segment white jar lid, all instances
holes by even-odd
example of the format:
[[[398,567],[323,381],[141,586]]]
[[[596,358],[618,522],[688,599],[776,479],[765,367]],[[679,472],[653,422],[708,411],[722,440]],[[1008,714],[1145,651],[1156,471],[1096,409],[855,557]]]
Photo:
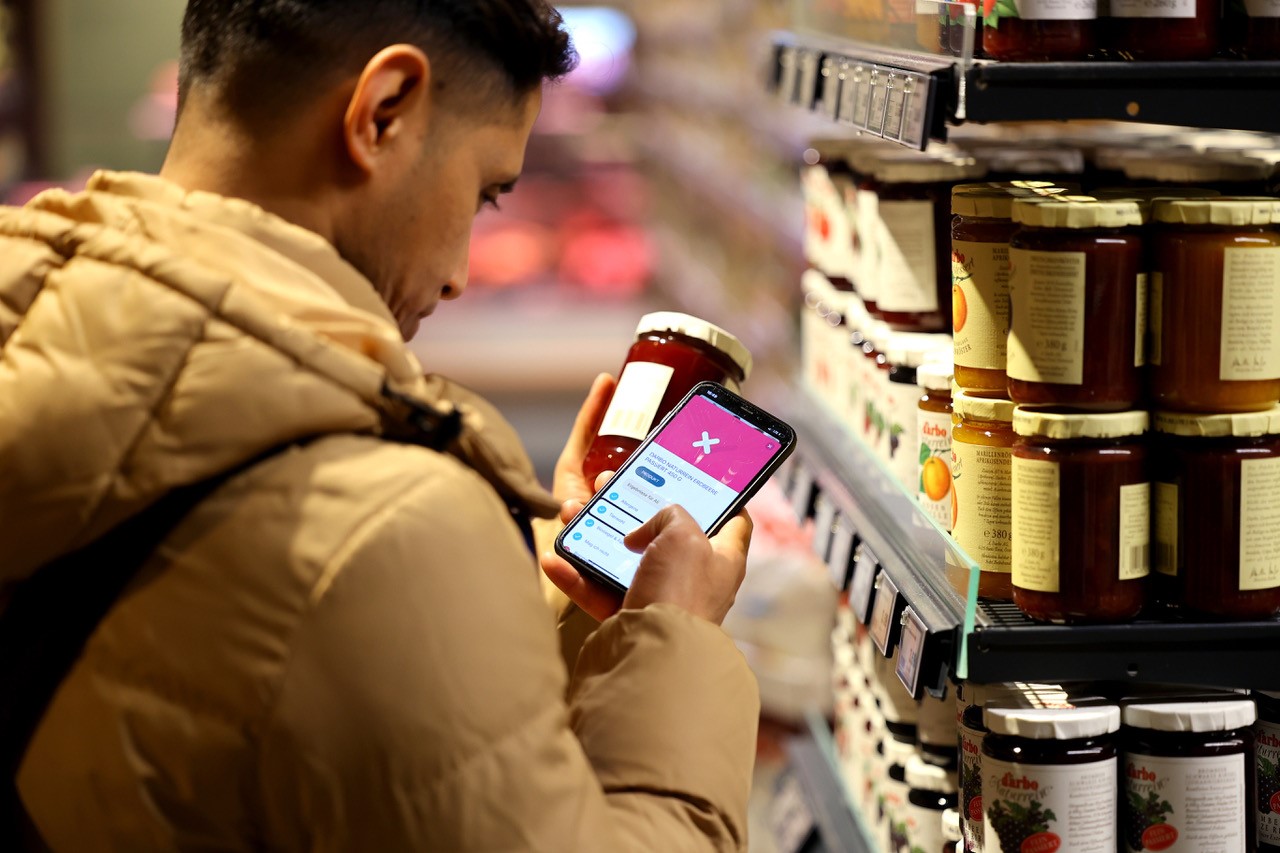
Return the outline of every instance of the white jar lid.
[[[1257,718],[1256,707],[1251,700],[1234,700],[1230,701],[1147,704],[1130,705],[1124,709],[1123,720],[1125,725],[1137,728],[1168,732],[1222,732],[1236,730],[1253,724]]]
[[[1061,709],[1042,709],[986,708],[984,712],[985,724],[992,733],[1041,740],[1064,740],[1097,737],[1118,731],[1121,720],[1121,712],[1118,706],[1101,706],[1085,708]]]
[[[678,312],[655,312],[643,316],[637,325],[636,337],[655,332],[674,332],[705,342],[726,355],[742,370],[744,380],[749,377],[752,367],[752,356],[744,344],[735,336],[723,329],[702,319]]]
[[[952,387],[954,376],[954,367],[950,360],[944,361],[929,359],[917,369],[917,383],[922,389],[939,391],[944,390],[949,392]]]
[[[888,735],[883,741],[885,758],[889,764],[906,765],[914,757],[918,757],[916,749],[912,744],[902,742]]]
[[[917,368],[926,362],[933,353],[950,352],[952,347],[952,337],[942,333],[917,333],[895,332],[891,334],[885,353],[891,365],[913,368]]]
[[[1034,436],[1055,439],[1117,438],[1142,435],[1148,428],[1149,419],[1147,411],[1134,411],[1094,414],[1072,413],[1050,413],[1019,406],[1015,410],[1013,418],[1013,429],[1018,436]]]
[[[1246,413],[1205,415],[1165,412],[1156,412],[1153,416],[1153,429],[1158,432],[1187,437],[1255,437],[1263,435],[1280,434],[1280,406],[1266,411]]]
[[[864,335],[876,351],[887,354],[887,349],[891,335],[896,334],[883,320],[871,320],[865,327]]]
[[[946,793],[955,792],[957,787],[955,774],[947,772],[944,768],[928,763],[918,756],[914,756],[908,760],[905,769],[905,775],[906,781],[910,788],[919,790]]]

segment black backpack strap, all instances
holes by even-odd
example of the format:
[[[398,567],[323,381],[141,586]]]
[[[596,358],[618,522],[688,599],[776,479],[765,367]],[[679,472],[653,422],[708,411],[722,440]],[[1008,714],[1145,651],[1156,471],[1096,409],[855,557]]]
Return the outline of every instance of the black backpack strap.
[[[80,656],[86,642],[149,557],[191,511],[224,483],[259,460],[175,491],[90,544],[42,567],[33,577],[17,585],[0,615],[0,775],[0,850],[45,850],[30,824],[16,788],[16,775],[34,734],[58,688]]]

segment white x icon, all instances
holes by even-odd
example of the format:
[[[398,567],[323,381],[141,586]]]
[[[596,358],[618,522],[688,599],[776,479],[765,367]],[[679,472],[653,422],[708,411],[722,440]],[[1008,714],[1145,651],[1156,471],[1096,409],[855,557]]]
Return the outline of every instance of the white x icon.
[[[702,440],[691,443],[693,446],[701,448],[704,454],[709,454],[712,447],[722,442],[719,438],[712,439],[705,429],[702,433]]]

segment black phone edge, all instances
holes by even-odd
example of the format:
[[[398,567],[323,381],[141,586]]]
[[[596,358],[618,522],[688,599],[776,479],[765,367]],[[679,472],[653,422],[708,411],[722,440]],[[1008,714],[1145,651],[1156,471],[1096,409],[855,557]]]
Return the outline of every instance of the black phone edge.
[[[720,384],[712,381],[705,381],[697,384],[650,432],[632,454],[633,457],[658,434],[662,431],[681,409],[704,390],[709,388],[729,395],[733,407],[723,406],[735,414],[754,413],[768,418],[785,428],[786,436],[777,436],[782,446],[780,451],[755,477],[751,486],[736,499],[706,532],[709,537],[716,535],[730,519],[736,516],[792,454],[798,441],[795,431],[790,425]],[[581,511],[570,520],[552,542],[555,553],[567,562],[578,572],[624,596],[629,588],[562,547],[562,539],[583,515],[598,496],[608,490],[622,474],[626,467],[625,462],[611,479],[588,500]],[[722,401],[716,400],[717,405],[723,405]]]

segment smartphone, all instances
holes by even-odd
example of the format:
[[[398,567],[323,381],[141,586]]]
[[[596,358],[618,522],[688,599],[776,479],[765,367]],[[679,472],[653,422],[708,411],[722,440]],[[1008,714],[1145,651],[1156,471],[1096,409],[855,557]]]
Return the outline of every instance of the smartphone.
[[[795,448],[794,429],[715,382],[699,383],[650,434],[599,493],[594,496],[555,541],[555,551],[582,574],[624,594],[634,579],[641,557],[625,547],[623,539],[666,506],[679,503],[710,536],[737,514]]]

